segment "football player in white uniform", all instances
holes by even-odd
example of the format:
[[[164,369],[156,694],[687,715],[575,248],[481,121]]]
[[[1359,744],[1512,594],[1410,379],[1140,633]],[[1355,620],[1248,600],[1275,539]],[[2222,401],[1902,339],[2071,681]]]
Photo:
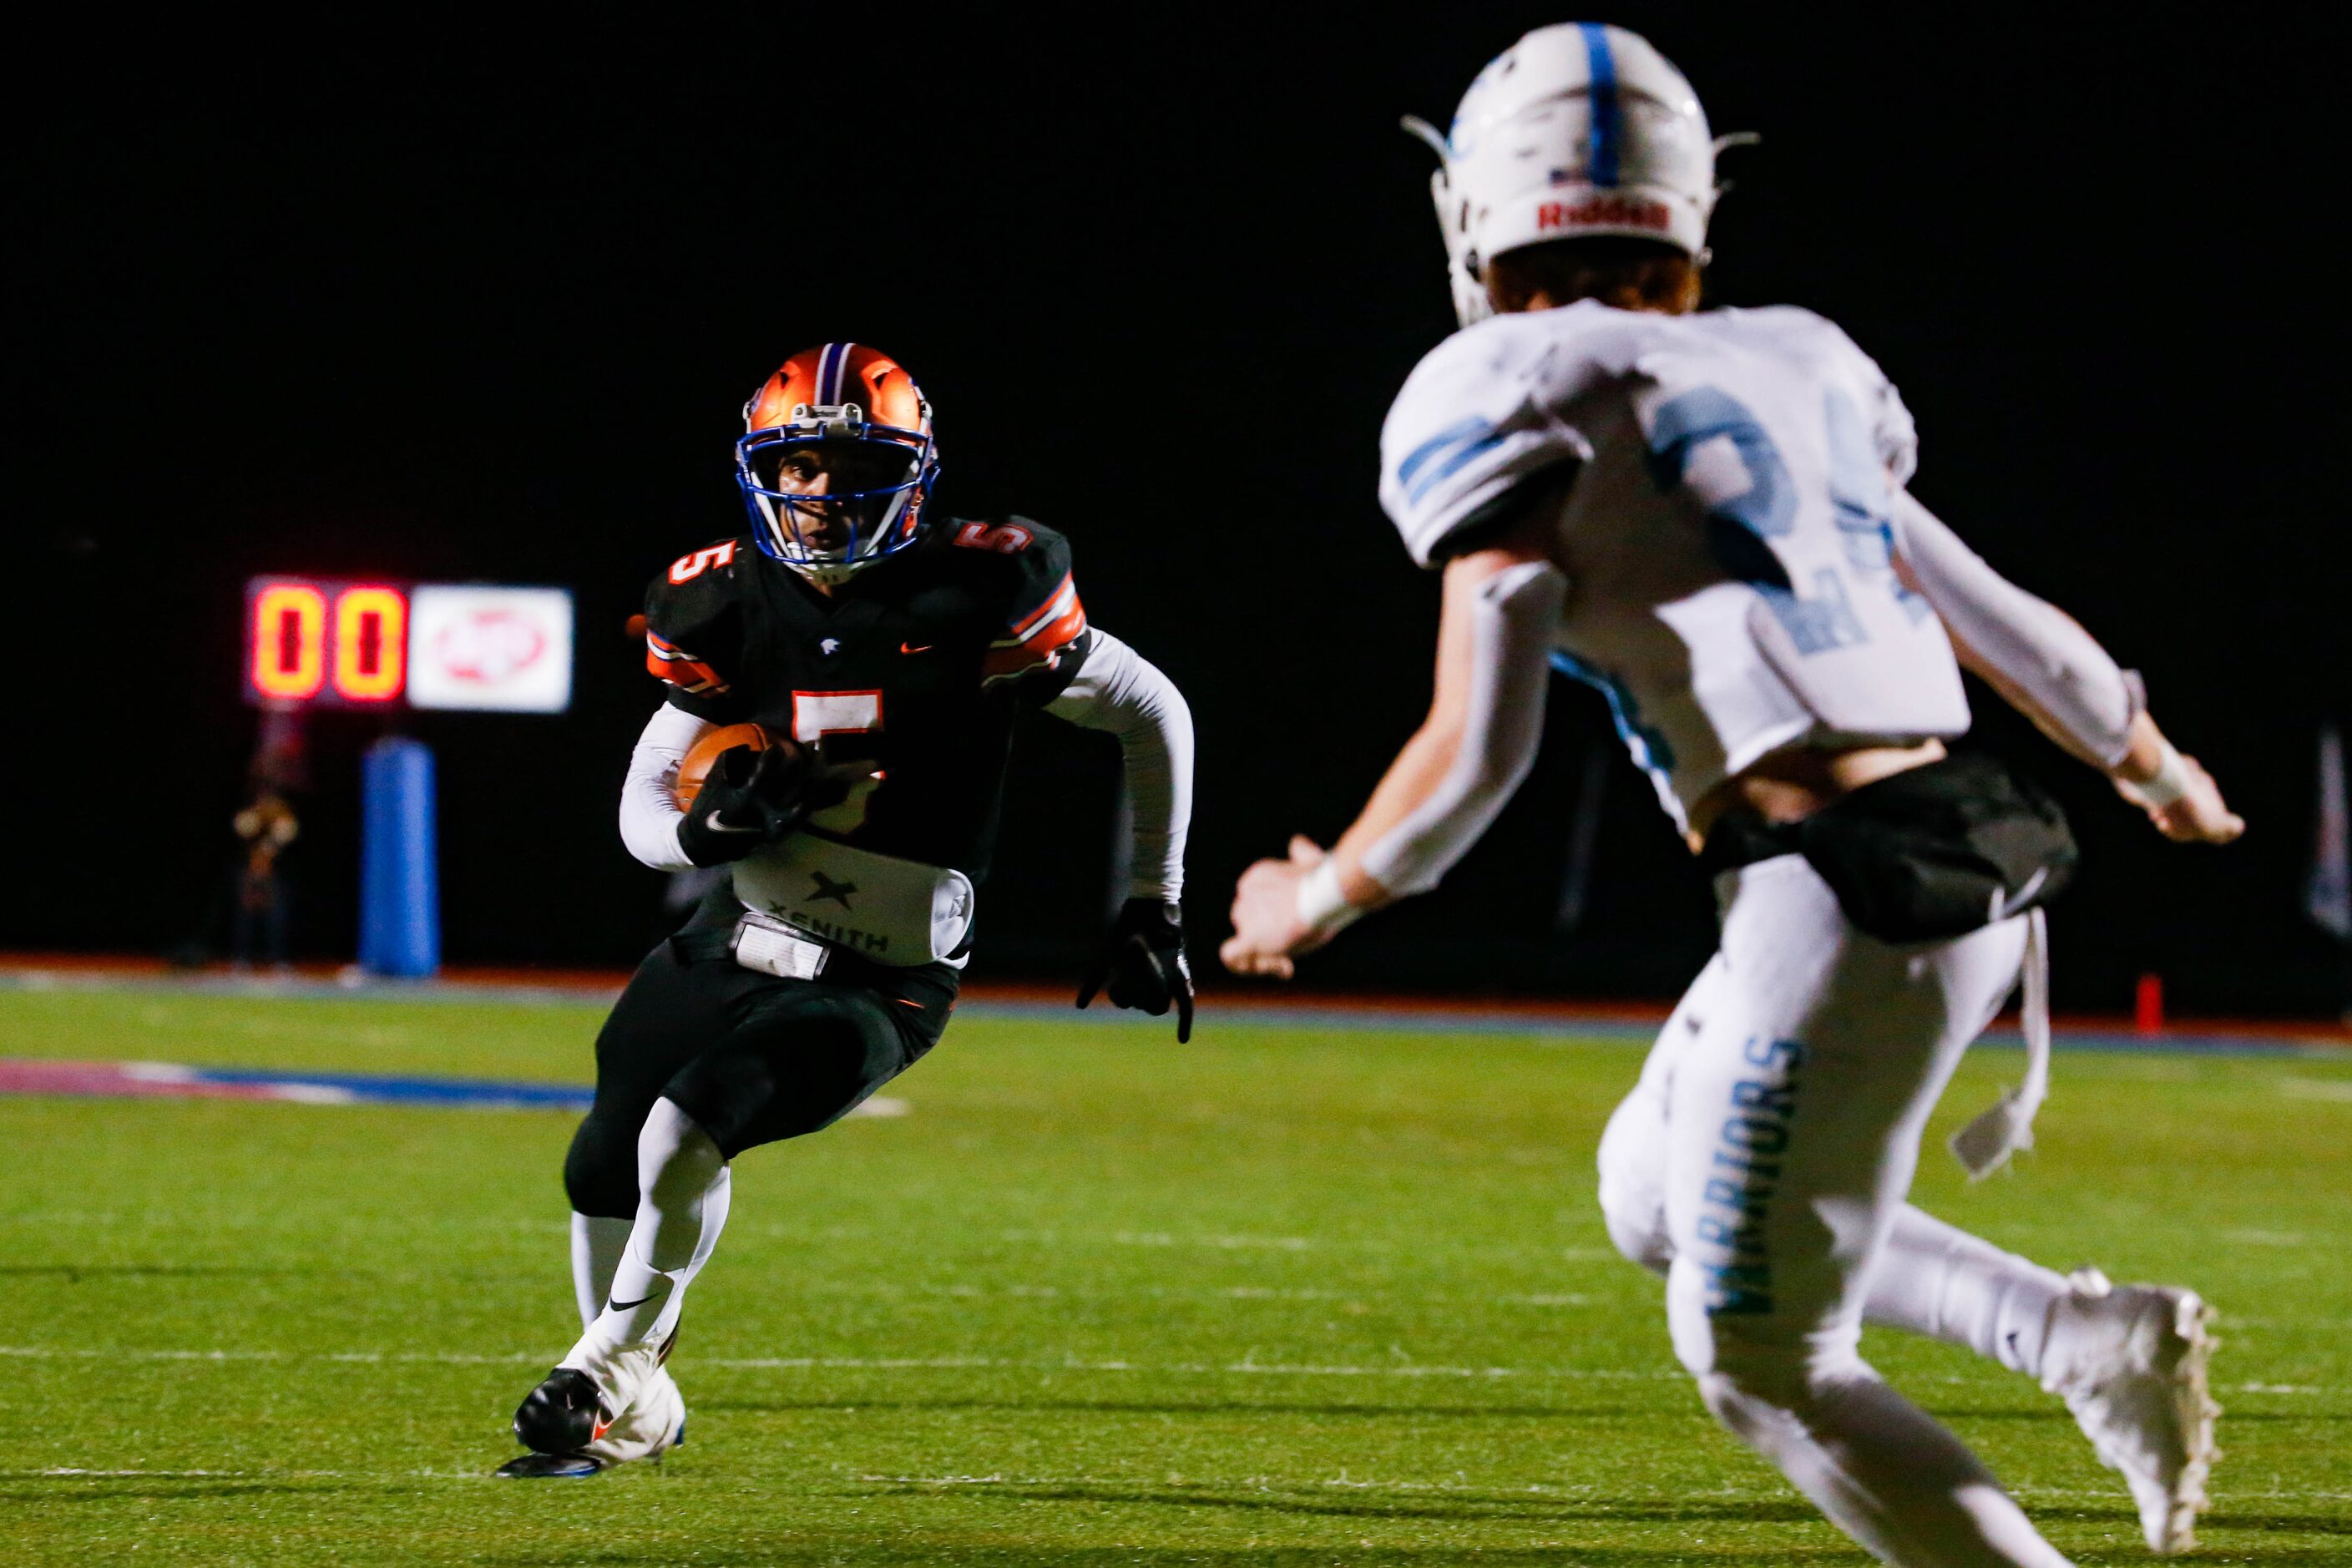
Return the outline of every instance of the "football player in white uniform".
[[[2061,1394],[2105,1462],[2126,1475],[2155,1551],[2187,1547],[2213,1452],[2206,1306],[2192,1291],[2059,1276],[1907,1205],[1924,1123],[1963,1051],[2026,974],[2028,1082],[1954,1142],[1979,1173],[2025,1142],[2047,1070],[2041,903],[2066,879],[2075,852],[2055,805],[1992,759],[1945,748],[1969,725],[1959,668],[1972,668],[2179,841],[2227,842],[2243,829],[2204,770],[2165,741],[2131,677],[2070,618],[1999,576],[1904,489],[1915,464],[1914,426],[1889,380],[1834,324],[1799,308],[1696,310],[1718,142],[1685,79],[1643,39],[1616,27],[1574,23],[1531,32],[1482,72],[1457,111],[1433,185],[1463,327],[1413,371],[1383,428],[1381,500],[1417,562],[1444,573],[1435,694],[1429,716],[1329,853],[1302,838],[1240,879],[1225,963],[1274,977],[1369,910],[1431,888],[1486,826],[1531,765],[1553,667],[1600,686],[1662,804],[1717,879],[1722,945],[1675,1013],[1601,1146],[1601,1197],[1611,1236],[1628,1258],[1664,1275],[1671,1341],[1710,1410],[1873,1553],[1902,1565],[2063,1563],[1978,1459],[1860,1359],[1864,1320],[1967,1345]]]

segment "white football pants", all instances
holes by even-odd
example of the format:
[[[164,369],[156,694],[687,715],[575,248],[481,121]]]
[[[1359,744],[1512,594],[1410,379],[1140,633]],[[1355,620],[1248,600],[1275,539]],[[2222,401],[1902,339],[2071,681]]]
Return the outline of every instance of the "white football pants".
[[[1670,1336],[1713,1415],[1771,1461],[1834,1522],[1882,1560],[1910,1568],[2065,1564],[1959,1440],[1884,1384],[1858,1354],[1864,1317],[1954,1340],[2027,1373],[2037,1370],[2051,1305],[2066,1288],[2060,1277],[1931,1219],[1906,1204],[1926,1121],[1966,1047],[1995,1015],[2018,978],[2025,922],[2017,918],[1948,942],[1894,946],[1858,932],[1806,861],[1790,855],[1728,872],[1721,948],[1669,1019],[1635,1089],[1614,1114],[1600,1148],[1601,1199],[1613,1242],[1632,1259],[1666,1273]]]

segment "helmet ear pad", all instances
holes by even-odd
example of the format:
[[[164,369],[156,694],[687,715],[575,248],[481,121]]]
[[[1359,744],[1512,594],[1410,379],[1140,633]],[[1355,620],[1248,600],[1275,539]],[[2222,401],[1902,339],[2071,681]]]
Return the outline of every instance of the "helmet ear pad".
[[[1449,166],[1443,163],[1431,176],[1431,193],[1447,247],[1449,286],[1454,297],[1457,317],[1463,326],[1472,325],[1493,313],[1493,306],[1483,277],[1480,260],[1469,239],[1467,201],[1455,194]]]

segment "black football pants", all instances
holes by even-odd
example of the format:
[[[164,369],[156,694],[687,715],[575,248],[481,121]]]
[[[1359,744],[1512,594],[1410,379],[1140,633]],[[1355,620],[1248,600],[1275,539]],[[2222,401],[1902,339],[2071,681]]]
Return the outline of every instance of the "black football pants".
[[[924,1055],[939,1038],[955,999],[957,972],[940,963],[891,971],[866,964],[846,982],[786,980],[741,968],[729,955],[688,959],[686,941],[673,938],[656,946],[636,971],[597,1037],[595,1101],[574,1135],[563,1174],[572,1209],[592,1216],[633,1218],[638,1208],[636,1142],[655,1100],[666,1097],[696,1119],[730,1159],[749,1147],[817,1131],[839,1119]]]

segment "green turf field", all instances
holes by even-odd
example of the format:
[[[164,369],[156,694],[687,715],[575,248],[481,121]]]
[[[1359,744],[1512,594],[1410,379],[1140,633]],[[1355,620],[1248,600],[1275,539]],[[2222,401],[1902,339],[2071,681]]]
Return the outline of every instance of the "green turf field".
[[[1666,1351],[1656,1284],[1609,1251],[1592,1198],[1591,1152],[1603,1118],[1637,1070],[1636,1047],[1570,1039],[1221,1027],[1212,1012],[1189,1048],[1159,1027],[969,1016],[895,1089],[913,1109],[744,1158],[727,1239],[691,1298],[676,1367],[693,1413],[688,1446],[662,1465],[572,1484],[492,1482],[511,1406],[574,1337],[558,1165],[571,1121],[557,1113],[0,1098],[0,1560],[12,1563],[1803,1563],[1866,1562],[1706,1417]],[[2197,1283],[2222,1310],[2222,1446],[2206,1561],[2352,1564],[2352,1060],[2066,1055],[2025,1169],[1969,1190],[1940,1152],[1927,1161],[1919,1197],[1943,1215],[2049,1262]],[[597,1015],[593,1008],[54,992],[0,994],[0,1054],[578,1079]],[[2050,1396],[1954,1350],[1873,1335],[1873,1361],[1983,1452],[2062,1547],[2086,1563],[2142,1561],[2130,1506]],[[1978,1052],[1933,1134],[1984,1103],[2021,1057]]]

